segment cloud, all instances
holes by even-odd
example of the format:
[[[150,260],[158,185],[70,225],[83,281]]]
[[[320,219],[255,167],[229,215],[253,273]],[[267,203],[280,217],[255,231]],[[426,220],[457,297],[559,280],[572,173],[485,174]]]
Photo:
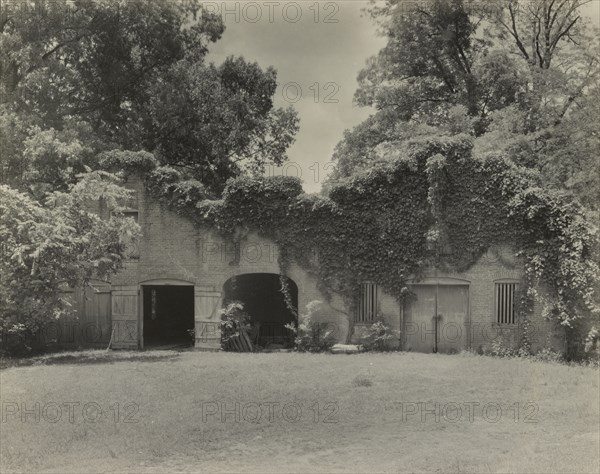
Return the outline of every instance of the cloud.
[[[360,123],[373,111],[353,106],[353,96],[357,86],[356,77],[368,57],[377,53],[386,42],[375,34],[375,26],[361,11],[369,2],[354,1],[348,2],[270,2],[254,2],[255,6],[244,8],[245,2],[235,7],[235,2],[227,2],[225,19],[226,29],[222,39],[211,48],[210,60],[219,63],[229,55],[242,55],[248,60],[256,61],[263,67],[273,66],[278,72],[278,87],[275,100],[277,106],[293,105],[299,112],[301,129],[294,144],[289,150],[289,159],[295,164],[286,168],[289,175],[297,175],[297,169],[301,169],[305,190],[312,193],[319,190],[334,148],[343,136],[343,131]],[[298,7],[289,6],[285,17],[284,8],[293,3],[301,8],[301,18],[296,22],[291,22]],[[213,2],[221,15],[225,11],[220,2]],[[261,11],[260,20],[252,22],[257,17],[258,7]]]

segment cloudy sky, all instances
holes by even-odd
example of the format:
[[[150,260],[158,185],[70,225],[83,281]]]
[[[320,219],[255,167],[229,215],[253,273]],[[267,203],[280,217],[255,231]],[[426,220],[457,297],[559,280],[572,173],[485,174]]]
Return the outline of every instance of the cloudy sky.
[[[270,169],[269,174],[302,175],[305,191],[312,192],[319,190],[325,173],[330,169],[333,150],[345,130],[358,124],[370,114],[370,110],[353,106],[352,98],[357,86],[356,77],[368,57],[376,53],[384,44],[384,40],[376,35],[374,25],[361,11],[368,3],[361,1],[323,2],[308,1],[290,2],[226,2],[224,9],[221,1],[212,3],[224,17],[226,28],[223,38],[211,50],[211,59],[218,63],[230,54],[242,55],[249,60],[255,60],[263,67],[274,66],[278,72],[278,86],[275,105],[282,106],[292,104],[300,114],[300,129],[296,142],[289,150],[290,163],[283,169]],[[261,18],[253,23],[260,12]]]
[[[332,166],[331,157],[335,146],[343,136],[343,131],[357,125],[373,111],[353,105],[353,94],[357,87],[356,77],[368,57],[377,53],[385,43],[384,39],[376,35],[375,27],[363,11],[368,2],[357,0],[330,2],[309,1],[203,2],[205,6],[221,13],[227,26],[224,36],[211,50],[211,60],[218,63],[229,55],[242,55],[248,60],[255,60],[263,67],[274,66],[278,72],[278,89],[276,95],[276,106],[293,104],[300,116],[300,130],[295,143],[289,150],[290,161],[284,169],[271,169],[268,173],[302,177],[306,191],[315,192],[319,190],[324,177]],[[585,14],[593,17],[593,23],[598,24],[599,0],[595,0],[585,7]]]

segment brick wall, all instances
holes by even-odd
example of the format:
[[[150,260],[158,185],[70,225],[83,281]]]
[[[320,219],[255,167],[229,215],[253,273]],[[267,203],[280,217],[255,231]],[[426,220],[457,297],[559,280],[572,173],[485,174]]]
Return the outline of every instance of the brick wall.
[[[241,236],[237,249],[210,229],[197,227],[189,220],[178,215],[156,200],[146,195],[142,183],[136,179],[131,179],[126,186],[136,190],[140,224],[143,236],[139,246],[139,259],[127,261],[125,269],[113,278],[113,286],[135,290],[140,285],[158,281],[184,282],[195,286],[197,347],[208,349],[218,349],[218,334],[214,329],[218,323],[218,310],[221,306],[223,286],[228,279],[236,275],[252,273],[279,273],[277,258],[278,249],[274,243],[251,232]],[[429,278],[460,280],[468,287],[468,313],[464,328],[468,335],[464,344],[474,350],[487,350],[500,332],[504,332],[506,344],[515,345],[520,341],[522,328],[519,324],[501,329],[494,322],[494,281],[504,279],[520,280],[522,268],[509,247],[493,248],[467,271],[462,273],[436,273],[432,270],[425,275]],[[330,302],[319,289],[316,275],[292,263],[287,275],[298,285],[298,306],[300,314],[305,313],[306,304],[317,299],[324,304],[315,316],[317,320],[328,323],[334,330],[338,340],[344,343],[348,334],[348,309],[339,295],[332,294]],[[380,292],[379,308],[384,318],[394,330],[403,330],[403,310],[393,296]],[[545,346],[549,342],[555,347],[560,347],[561,339],[555,336],[551,325],[541,319],[541,308],[536,308],[533,323],[535,347]],[[353,338],[356,342],[365,326],[356,326]]]
[[[141,182],[131,178],[126,186],[137,191],[138,219],[143,236],[139,246],[139,258],[127,262],[123,271],[113,277],[112,284],[121,288],[135,289],[144,284],[169,283],[189,283],[195,286],[197,347],[207,349],[218,349],[218,311],[221,307],[223,286],[229,279],[237,275],[256,273],[280,273],[277,246],[272,242],[251,232],[241,235],[238,246],[226,241],[211,229],[196,226],[189,220],[177,215],[157,200],[147,196]],[[333,295],[330,301],[318,288],[317,277],[292,263],[287,274],[298,287],[298,308],[300,314],[305,314],[307,303],[317,300],[323,303],[315,318],[319,321],[329,323],[340,341],[346,341],[348,325],[344,304],[338,295]]]

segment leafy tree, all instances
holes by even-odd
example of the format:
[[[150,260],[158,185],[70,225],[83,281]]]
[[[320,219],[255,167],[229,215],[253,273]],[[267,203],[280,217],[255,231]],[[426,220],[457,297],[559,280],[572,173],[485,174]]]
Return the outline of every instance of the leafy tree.
[[[9,141],[0,163],[3,182],[41,194],[53,189],[65,189],[86,166],[97,168],[97,154],[114,150],[149,151],[163,164],[180,167],[187,176],[205,184],[208,190],[219,192],[228,178],[250,170],[261,170],[266,162],[281,163],[297,129],[297,117],[293,111],[274,109],[272,99],[276,86],[275,70],[265,70],[240,58],[231,58],[219,66],[205,63],[208,45],[220,38],[224,28],[220,18],[203,10],[199,1],[139,0],[75,0],[70,7],[66,0],[37,2],[35,11],[9,11],[0,22],[0,72],[2,101],[0,135]]]
[[[240,58],[229,57],[221,66],[207,63],[208,46],[221,37],[224,27],[220,17],[203,10],[199,0],[73,0],[42,0],[3,7],[0,19],[0,178],[2,201],[0,205],[0,240],[4,243],[1,263],[0,334],[10,334],[25,343],[48,318],[59,317],[69,309],[59,293],[60,285],[84,285],[93,273],[96,277],[111,274],[119,268],[125,252],[124,243],[136,235],[136,226],[119,217],[119,202],[128,195],[111,172],[170,173],[176,189],[193,190],[198,200],[220,193],[229,178],[261,171],[267,162],[281,164],[298,128],[296,112],[273,107],[277,73]],[[110,203],[111,216],[95,214],[93,202],[101,198]]]
[[[411,136],[470,134],[476,137],[476,152],[480,155],[489,151],[502,150],[518,165],[537,170],[541,184],[568,191],[578,197],[596,218],[598,200],[597,149],[600,144],[597,130],[598,110],[593,101],[597,97],[600,66],[598,55],[598,32],[589,27],[578,12],[586,0],[550,0],[483,2],[469,2],[462,0],[437,0],[425,3],[388,0],[383,4],[374,4],[369,11],[388,41],[376,57],[369,59],[366,67],[359,75],[359,87],[354,98],[359,105],[375,106],[377,113],[348,133],[333,153],[338,164],[331,177],[332,182],[344,178],[379,161],[386,161],[403,153],[404,144]]]
[[[78,0],[72,3],[61,0],[36,2],[35,7],[24,3],[21,8],[7,11],[1,24],[2,78],[5,100],[15,103],[19,109],[40,114],[48,126],[60,126],[65,115],[84,115],[99,126],[115,130],[130,118],[127,102],[134,103],[148,98],[148,87],[161,73],[186,55],[201,60],[207,51],[207,44],[218,39],[223,31],[223,25],[216,17],[205,14],[196,22],[186,25],[199,10],[198,2],[177,3],[162,1]]]
[[[382,32],[388,39],[388,43],[377,56],[369,60],[367,66],[359,75],[359,88],[356,94],[358,105],[374,105],[379,109],[393,108],[397,110],[401,119],[408,120],[413,118],[432,124],[443,117],[445,110],[454,105],[463,105],[471,116],[479,118],[482,123],[478,125],[477,132],[484,130],[486,116],[491,111],[514,102],[525,85],[525,81],[517,65],[502,52],[496,51],[490,56],[491,41],[479,33],[484,16],[461,0],[440,0],[429,3],[416,2],[413,8],[407,8],[407,3],[400,0],[388,0],[383,7],[374,6],[370,12]]]
[[[293,141],[298,128],[296,114],[292,109],[273,109],[273,96],[277,87],[275,70],[270,68],[263,72],[256,63],[248,63],[242,58],[229,57],[219,66],[201,64],[182,59],[163,77],[168,86],[160,82],[153,85],[149,99],[140,115],[145,119],[145,148],[153,151],[162,164],[176,167],[188,177],[200,181],[216,194],[221,192],[227,178],[239,176],[245,172],[261,173],[267,163],[282,164],[286,157],[285,151]]]
[[[71,310],[69,303],[59,291],[65,287],[85,286],[91,277],[106,278],[121,267],[126,251],[126,242],[139,237],[139,227],[131,218],[122,218],[120,212],[121,206],[131,194],[120,186],[116,177],[106,172],[87,172],[67,193],[55,192],[49,195],[47,205],[42,205],[27,195],[4,185],[0,186],[0,239],[2,246],[0,257],[0,335],[4,346],[1,351],[21,352],[27,349],[38,332],[48,322],[59,318]],[[101,200],[112,210],[110,218],[105,218],[90,209],[90,205]]]

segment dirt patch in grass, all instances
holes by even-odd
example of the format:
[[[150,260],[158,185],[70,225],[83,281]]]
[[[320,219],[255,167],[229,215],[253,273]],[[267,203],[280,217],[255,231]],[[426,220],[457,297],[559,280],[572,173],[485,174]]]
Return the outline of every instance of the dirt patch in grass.
[[[12,367],[18,367],[44,365],[73,364],[79,365],[100,364],[112,364],[118,362],[131,362],[135,361],[154,362],[173,359],[179,356],[179,352],[170,350],[162,351],[140,352],[113,351],[98,350],[94,351],[78,351],[54,353],[24,358],[0,358],[0,370]]]

